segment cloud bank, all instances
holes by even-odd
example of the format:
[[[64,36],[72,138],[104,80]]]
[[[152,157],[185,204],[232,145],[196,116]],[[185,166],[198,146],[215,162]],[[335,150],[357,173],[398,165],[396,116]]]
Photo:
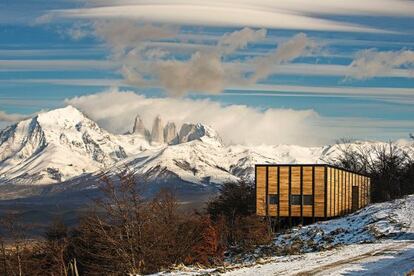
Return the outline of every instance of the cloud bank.
[[[353,0],[344,1],[336,0],[329,1],[321,0],[316,1],[308,0],[279,1],[263,0],[213,0],[209,1],[193,0],[160,0],[155,2],[146,0],[103,1],[87,0],[87,6],[82,8],[52,11],[37,19],[41,23],[48,22],[54,18],[85,19],[120,18],[139,20],[143,22],[181,25],[202,26],[217,26],[271,28],[284,29],[333,31],[356,32],[379,32],[379,30],[364,26],[339,21],[324,19],[320,15],[358,15],[381,16],[413,16],[414,5],[411,1],[395,0],[367,0],[363,1]]]
[[[397,138],[405,137],[408,133],[402,130],[412,125],[412,121],[392,121],[350,117],[323,117],[313,110],[301,110],[270,108],[264,110],[241,105],[225,105],[209,100],[196,100],[181,98],[150,98],[128,91],[121,92],[115,89],[100,93],[68,99],[64,102],[78,108],[105,128],[112,132],[119,133],[124,133],[132,129],[134,117],[138,114],[142,117],[147,128],[151,126],[154,118],[159,114],[165,122],[172,121],[179,125],[186,122],[207,124],[216,130],[227,144],[248,144],[253,145],[266,144],[273,145],[277,144],[318,145],[324,145],[335,142],[339,138],[345,137],[361,139],[378,139],[378,133],[386,134],[390,137]]]
[[[316,144],[327,141],[328,137],[320,137],[321,129],[317,124],[321,117],[313,110],[272,109],[261,110],[241,105],[224,106],[219,103],[207,100],[194,100],[179,98],[150,98],[130,92],[120,92],[116,89],[102,93],[69,99],[65,102],[78,108],[105,128],[116,133],[122,133],[131,130],[134,118],[138,114],[143,118],[145,125],[149,128],[152,124],[153,119],[159,114],[165,121],[172,121],[179,125],[187,122],[196,123],[201,122],[214,128],[221,136],[226,143],[245,144],[277,144],[281,143],[296,144]]]
[[[248,44],[255,43],[265,39],[267,33],[265,29],[254,29],[246,27],[240,30],[225,34],[217,39],[214,45],[207,48],[197,49],[187,58],[178,58],[162,48],[149,46],[145,41],[162,41],[176,37],[179,29],[169,26],[163,26],[143,24],[130,20],[116,20],[95,21],[95,34],[103,40],[111,51],[113,61],[117,64],[121,64],[120,71],[127,84],[139,87],[150,86],[160,86],[171,96],[182,96],[190,92],[216,94],[222,92],[226,87],[237,84],[251,85],[266,78],[274,72],[274,67],[279,65],[286,64],[301,56],[305,55],[318,48],[317,43],[307,37],[304,33],[300,33],[290,39],[279,44],[276,50],[268,53],[261,57],[255,57],[244,62],[238,61],[227,61],[226,58],[238,50],[246,48]],[[248,66],[241,66],[243,62]]]

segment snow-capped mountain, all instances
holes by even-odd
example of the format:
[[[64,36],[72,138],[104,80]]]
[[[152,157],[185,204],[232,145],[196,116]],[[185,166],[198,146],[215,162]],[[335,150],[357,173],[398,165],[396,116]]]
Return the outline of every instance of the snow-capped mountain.
[[[224,145],[219,136],[213,129],[202,124],[184,124],[178,128],[172,121],[163,126],[161,117],[155,118],[151,132],[145,127],[141,118],[137,116],[131,133],[121,135],[112,134],[101,128],[77,109],[71,106],[42,113],[31,119],[25,120],[9,127],[0,132],[0,184],[49,184],[66,182],[75,179],[81,183],[83,175],[90,177],[105,172],[111,175],[127,167],[138,177],[149,182],[176,182],[191,183],[199,187],[207,187],[225,182],[243,179],[253,180],[254,174],[254,165],[261,163],[323,163],[340,153],[338,146],[306,147],[291,145],[260,146]],[[354,147],[367,147],[379,142],[358,142],[350,145]],[[400,147],[413,147],[409,144],[401,142]]]
[[[148,142],[139,135],[130,135],[126,137],[120,137],[109,133],[101,128],[94,122],[86,117],[79,111],[71,106],[40,114],[33,118],[22,121],[5,129],[0,132],[0,181],[18,184],[47,184],[61,182],[84,173],[89,173],[106,168],[127,157],[127,154],[136,154],[140,149],[149,147]]]

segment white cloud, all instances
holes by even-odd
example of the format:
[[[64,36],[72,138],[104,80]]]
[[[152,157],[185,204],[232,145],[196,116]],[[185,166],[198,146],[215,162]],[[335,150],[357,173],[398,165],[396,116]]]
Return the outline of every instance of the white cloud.
[[[316,49],[318,46],[315,42],[311,40],[303,33],[299,33],[293,37],[289,40],[279,44],[275,52],[271,54],[253,60],[254,73],[250,80],[254,83],[269,76],[273,71],[274,66],[287,63]]]
[[[246,27],[238,31],[233,32],[224,34],[218,41],[218,47],[223,49],[221,50],[226,54],[230,54],[236,51],[236,50],[245,48],[249,44],[247,43],[256,42],[262,40],[266,38],[267,31],[264,29],[255,30]]]
[[[102,39],[111,49],[114,55],[121,55],[125,54],[129,51],[135,51],[140,50],[142,42],[148,41],[157,40],[175,37],[180,30],[176,27],[163,25],[161,26],[139,22],[131,20],[127,20],[120,18],[105,20],[97,20],[93,23],[95,35]]]
[[[348,68],[348,77],[359,79],[366,79],[370,78],[384,75],[389,74],[395,69],[400,68],[407,68],[410,72],[410,76],[414,78],[414,51],[409,50],[391,51],[378,51],[374,49],[367,49],[357,53],[355,58]]]
[[[225,34],[219,39],[214,47],[206,48],[195,51],[188,60],[177,60],[173,58],[166,58],[168,53],[159,48],[148,48],[141,42],[145,40],[169,38],[177,34],[169,28],[147,25],[138,28],[135,22],[122,20],[120,26],[117,21],[106,21],[104,25],[98,24],[97,34],[107,43],[113,53],[113,58],[119,63],[123,64],[121,71],[127,84],[141,87],[151,83],[163,87],[169,95],[180,96],[191,91],[205,93],[221,93],[228,84],[242,80],[241,72],[230,63],[223,63],[223,57],[245,47],[250,43],[264,39],[267,32],[263,29],[255,30],[248,28]]]
[[[412,4],[396,0],[391,1],[395,6],[385,3],[385,0],[367,0],[372,5],[364,4],[354,0],[347,4],[342,1],[315,1],[295,0],[293,4],[286,1],[253,0],[235,1],[221,1],[216,0],[208,1],[174,1],[160,0],[155,3],[145,0],[117,4],[117,1],[110,2],[106,5],[100,5],[98,1],[94,7],[53,11],[37,19],[38,23],[44,23],[57,18],[78,18],[87,19],[110,18],[125,18],[137,20],[144,22],[183,25],[249,27],[307,30],[339,31],[354,32],[378,32],[379,30],[353,24],[317,18],[316,14],[356,14],[381,15],[414,14],[407,9],[414,7]],[[333,2],[327,5],[326,2]]]
[[[0,121],[7,122],[16,122],[21,120],[24,119],[28,118],[28,115],[19,114],[13,113],[7,113],[3,111],[0,111]]]
[[[219,132],[226,143],[239,143],[258,144],[265,143],[269,144],[286,143],[309,144],[321,142],[318,133],[318,128],[314,129],[312,125],[319,121],[319,115],[312,110],[270,109],[263,111],[242,105],[236,105],[224,106],[219,103],[207,100],[195,100],[179,98],[150,98],[130,92],[120,92],[115,89],[107,92],[86,96],[78,97],[66,100],[66,103],[77,107],[105,128],[118,133],[126,132],[132,128],[134,117],[138,114],[142,117],[147,127],[151,126],[153,119],[160,114],[165,121],[173,121],[179,125],[185,122],[195,123],[200,122],[209,125]],[[304,141],[303,135],[309,137]],[[328,137],[321,139],[326,142]]]
[[[117,90],[111,90],[102,93],[65,100],[67,104],[71,104],[78,108],[105,128],[116,133],[121,133],[131,130],[135,116],[139,113],[147,127],[151,126],[153,120],[157,115],[161,115],[164,121],[173,121],[179,125],[185,122],[202,123],[209,125],[219,132],[226,143],[245,144],[281,144],[318,145],[332,143],[342,137],[349,137],[362,139],[399,138],[406,136],[406,131],[413,123],[407,120],[395,121],[380,120],[363,118],[329,118],[321,116],[313,110],[301,110],[269,108],[265,110],[258,109],[242,105],[231,105],[225,106],[219,103],[207,100],[194,100],[182,98],[150,98],[131,92],[121,92]]]
[[[227,86],[238,83],[249,85],[270,75],[274,66],[285,64],[315,49],[317,44],[302,33],[295,36],[291,39],[280,43],[275,52],[248,61],[247,72],[242,70],[241,62],[224,62],[226,56],[246,47],[250,43],[254,43],[265,39],[267,30],[261,29],[255,30],[247,27],[240,30],[225,34],[219,38],[214,46],[197,50],[191,54],[191,58],[184,60],[178,60],[169,56],[168,52],[160,48],[152,48],[143,42],[153,40],[157,41],[177,36],[177,29],[165,26],[142,25],[130,20],[106,20],[95,23],[96,33],[107,45],[113,53],[112,59],[118,64],[122,64],[120,70],[127,84],[140,87],[147,86],[160,86],[165,89],[168,94],[174,96],[181,96],[190,92],[209,93],[216,94],[222,92]],[[246,80],[246,73],[250,73],[252,77]]]
[[[266,10],[280,10],[301,13],[321,14],[354,15],[379,15],[392,16],[396,15],[407,16],[414,14],[414,5],[411,1],[397,0],[367,0],[363,1],[357,0],[349,0],[345,1],[339,0],[281,0],[277,1],[269,0],[211,0],[207,3],[212,6],[243,7],[251,7],[262,8]],[[115,6],[147,4],[153,2],[146,0],[87,0],[90,5],[95,7],[104,6]],[[164,0],[159,0],[156,4],[168,4],[172,6],[181,4],[186,5],[203,6],[207,5],[205,1],[199,0],[182,0],[178,1]]]

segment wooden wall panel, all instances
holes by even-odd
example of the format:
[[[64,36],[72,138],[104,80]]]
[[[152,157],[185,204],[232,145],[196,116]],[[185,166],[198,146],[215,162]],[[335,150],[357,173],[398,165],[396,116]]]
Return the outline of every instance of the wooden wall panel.
[[[289,214],[288,206],[289,200],[289,167],[287,166],[280,166],[280,194],[279,198],[280,208],[280,216],[288,216]]]
[[[352,204],[352,178],[354,174],[349,172],[348,171],[348,175],[347,182],[348,180],[347,189],[347,213],[351,213],[353,211],[351,210]]]
[[[368,204],[371,204],[372,200],[372,184],[371,179],[368,179]]]
[[[348,193],[349,177],[349,172],[345,171],[344,174],[344,212],[345,214],[348,213]]]
[[[266,205],[266,167],[264,166],[257,166],[256,169],[256,207],[257,205],[256,211],[257,215],[265,216],[266,214],[265,203]]]
[[[352,180],[351,185],[352,183],[351,188],[354,186],[356,186],[356,179],[357,175],[356,174],[352,174]],[[351,205],[352,203],[352,192],[351,194]]]
[[[268,194],[279,194],[279,205],[275,204],[270,204],[267,206],[269,215],[275,217],[278,215],[278,206],[280,209],[280,217],[289,217],[289,210],[292,217],[301,217],[301,210],[303,217],[312,217],[313,213],[316,218],[329,217],[339,216],[351,212],[352,206],[352,186],[358,186],[359,194],[359,207],[361,208],[370,203],[371,186],[370,179],[367,177],[343,170],[322,165],[315,165],[293,166],[285,165],[275,166],[258,165],[256,168],[256,200],[257,208],[256,213],[262,216],[266,215],[266,171],[267,173]],[[291,195],[301,195],[301,178],[303,182],[302,190],[304,195],[312,195],[313,185],[315,190],[314,199],[314,205],[303,205],[301,209],[301,205],[292,205],[289,207],[289,178]],[[314,168],[315,184],[312,183],[312,173]],[[280,193],[278,190],[278,178],[280,179]],[[325,188],[325,177],[327,186]],[[280,171],[280,175],[278,176],[278,170]]]
[[[293,166],[295,167],[291,167],[291,194],[294,195],[300,195],[301,193],[300,185],[301,175],[301,167],[297,166]],[[300,210],[301,210],[301,206],[299,205],[291,205],[291,216],[300,217],[301,213]]]
[[[328,167],[325,169],[327,170],[326,174],[327,178],[327,194],[326,198],[327,202],[326,201],[327,207],[327,216],[329,217],[332,215],[331,210],[332,205],[331,198],[332,200],[331,193],[333,189],[332,188],[332,184],[331,169],[332,168]]]
[[[312,195],[312,166],[303,166],[303,194],[306,195]],[[312,206],[308,205],[303,207],[303,216],[308,217],[312,217]]]
[[[359,207],[360,209],[362,205],[361,203],[361,199],[362,195],[361,190],[361,176],[359,175],[357,175],[357,183],[359,194]]]
[[[304,166],[303,169],[303,191],[304,195],[312,195],[312,166]]]
[[[362,194],[361,207],[365,207],[365,184],[366,186],[365,182],[365,178],[363,175],[362,180],[361,192]]]
[[[334,188],[333,195],[334,199],[333,200],[333,216],[337,216],[338,212],[338,184],[337,175],[337,171],[334,167],[332,170],[333,176],[333,190]]]
[[[321,166],[315,166],[315,203],[314,201],[315,209],[315,217],[324,217],[325,215],[324,211],[325,209],[325,202],[324,198],[325,192],[325,184],[324,180],[325,174],[325,167]]]
[[[342,215],[343,211],[343,171],[337,169],[338,183],[339,188],[338,191],[338,215]]]
[[[268,193],[269,195],[274,194],[278,194],[277,185],[277,167],[273,166],[269,166],[268,169]],[[268,214],[271,216],[277,216],[277,205],[269,204],[268,207]]]

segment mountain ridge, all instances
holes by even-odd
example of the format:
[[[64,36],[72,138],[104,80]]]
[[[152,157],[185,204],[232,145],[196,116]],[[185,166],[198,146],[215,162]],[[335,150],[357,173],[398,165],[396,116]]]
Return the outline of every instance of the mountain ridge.
[[[262,145],[258,146],[236,145],[224,145],[219,136],[211,127],[198,123],[185,123],[178,129],[171,121],[164,127],[159,116],[154,120],[157,133],[157,142],[151,141],[140,117],[136,117],[132,133],[121,135],[111,133],[103,129],[72,105],[47,112],[41,113],[34,117],[15,124],[0,131],[0,185],[44,185],[64,183],[75,179],[81,183],[83,178],[97,176],[101,174],[115,175],[121,170],[128,168],[139,178],[147,181],[167,184],[171,181],[194,185],[202,189],[219,185],[225,182],[233,182],[243,180],[254,181],[254,165],[260,163],[323,163],[340,153],[339,146],[333,145],[314,147],[306,147],[294,145]],[[354,147],[366,147],[377,144],[385,144],[381,142],[373,142],[361,141],[349,144]],[[411,144],[401,142],[398,146],[413,148]]]

